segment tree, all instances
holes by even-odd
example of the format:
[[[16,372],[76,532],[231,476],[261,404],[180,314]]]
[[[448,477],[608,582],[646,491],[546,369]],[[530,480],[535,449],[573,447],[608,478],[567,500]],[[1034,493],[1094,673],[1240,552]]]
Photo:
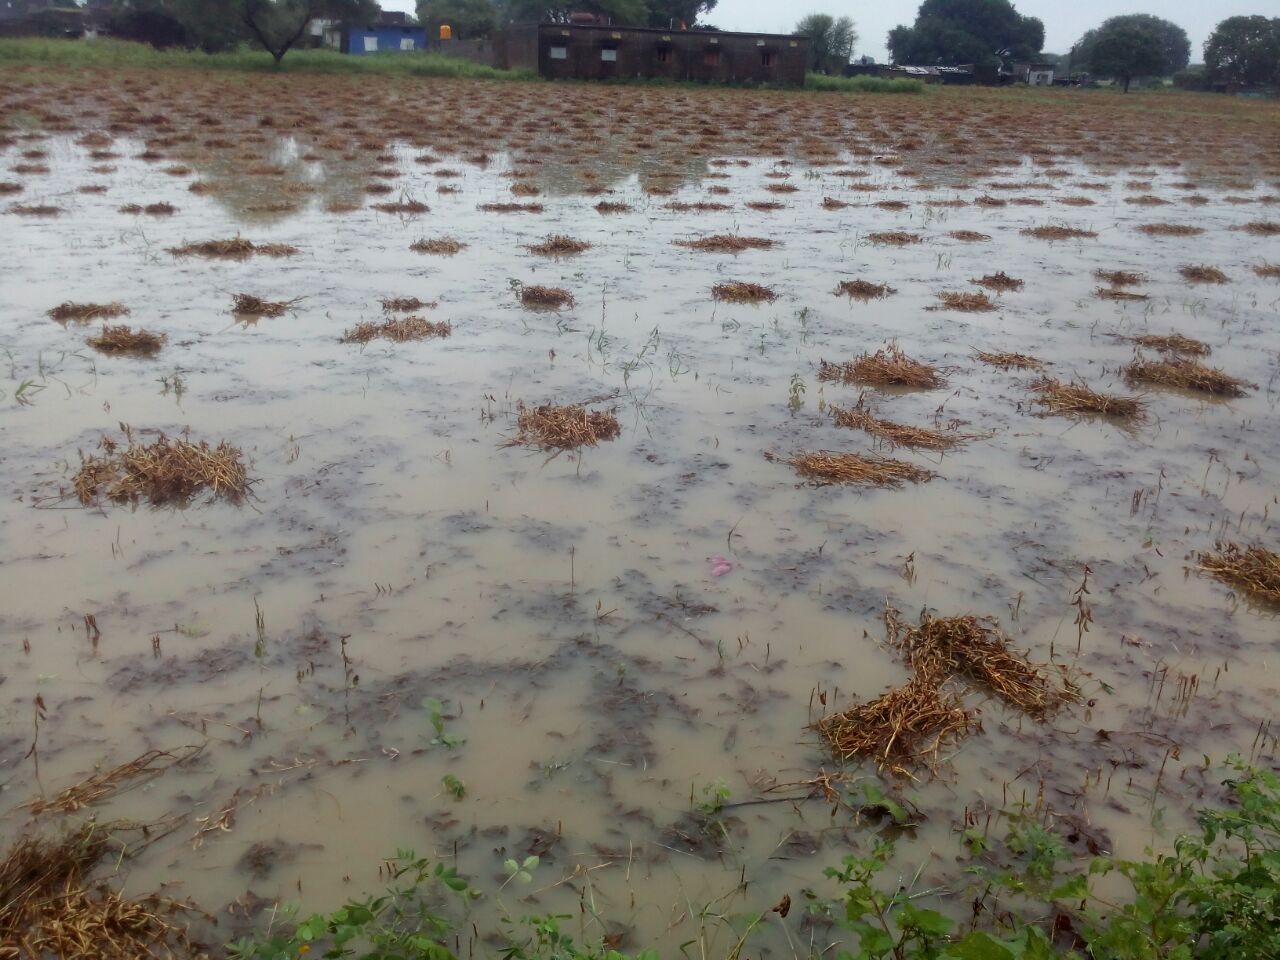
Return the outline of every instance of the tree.
[[[270,53],[277,64],[304,35],[310,22],[319,18],[371,20],[377,15],[378,7],[374,0],[175,0],[174,6],[187,29],[203,40],[200,30],[225,30],[233,23],[242,28],[247,35]]]
[[[718,0],[649,0],[648,26],[661,29],[678,29],[682,23],[689,28],[693,28],[701,17],[716,7]]]
[[[848,17],[835,18],[826,14],[812,13],[803,18],[797,23],[794,33],[810,38],[808,69],[814,72],[839,74],[850,61],[857,36],[853,21]]]
[[[1073,71],[1085,70],[1095,73],[1106,73],[1095,66],[1095,51],[1099,40],[1111,31],[1131,26],[1151,33],[1157,38],[1163,52],[1163,63],[1160,69],[1150,75],[1157,76],[1169,76],[1186,68],[1190,60],[1191,44],[1186,31],[1176,24],[1149,14],[1131,14],[1109,18],[1099,27],[1089,31],[1072,47],[1070,64]]]
[[[1271,19],[1255,15],[1231,17],[1219,23],[1204,47],[1206,74],[1211,81],[1230,82],[1249,85],[1275,83],[1280,84],[1280,18]]]
[[[926,65],[999,64],[1003,59],[1030,60],[1042,49],[1044,41],[1044,25],[1038,18],[1020,15],[1009,0],[926,0],[920,5],[914,26],[900,26],[890,31],[887,41],[894,63]]]
[[[429,36],[437,35],[441,24],[449,24],[456,38],[485,37],[498,25],[498,8],[493,0],[418,0],[416,8],[419,21],[427,28]]]
[[[1121,26],[1107,30],[1101,34],[1093,48],[1091,65],[1094,72],[1122,81],[1124,93],[1129,91],[1131,81],[1134,76],[1159,76],[1166,65],[1166,53],[1158,36],[1151,31],[1137,26]]]

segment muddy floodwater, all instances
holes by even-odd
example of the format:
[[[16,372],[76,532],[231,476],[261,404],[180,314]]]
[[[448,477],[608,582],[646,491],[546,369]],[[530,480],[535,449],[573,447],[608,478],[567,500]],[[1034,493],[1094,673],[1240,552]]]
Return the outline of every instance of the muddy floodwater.
[[[24,804],[151,751],[202,747],[197,756],[77,814],[165,822],[175,829],[122,868],[127,889],[189,897],[218,918],[217,944],[283,900],[322,910],[378,885],[378,861],[401,847],[448,861],[489,892],[479,916],[559,911],[626,948],[732,947],[731,918],[822,885],[821,871],[886,828],[814,787],[823,772],[855,799],[870,783],[916,810],[894,860],[906,883],[922,864],[959,876],[957,829],[1024,802],[1084,855],[1164,846],[1218,787],[1204,763],[1235,752],[1274,765],[1280,611],[1199,572],[1196,555],[1223,541],[1280,549],[1280,135],[1276,106],[1205,97],[954,91],[888,97],[336,78],[14,71],[1,80],[0,219],[0,779],[5,839],[36,819]],[[837,760],[809,724],[904,682],[910,671],[885,636],[885,611],[992,616],[1031,659],[1075,684],[1080,697],[1041,723],[967,688],[982,727],[903,776]],[[77,500],[72,480],[104,436],[124,443],[123,424],[145,443],[163,434],[238,446],[253,485],[240,505],[200,494],[181,507]],[[1244,382],[1236,397],[1125,380],[1127,363],[1160,356],[1131,338],[1179,333],[1209,346],[1202,362]],[[615,414],[618,437],[565,452],[513,445],[520,411],[551,402]],[[807,483],[785,460],[812,450],[893,457],[935,474],[897,487]],[[929,390],[819,379],[822,363],[845,363],[894,343],[943,381]],[[46,313],[64,302],[124,305],[123,322],[166,338],[152,356],[108,355],[87,344],[104,320],[55,322]],[[1141,400],[1139,417],[1056,416],[1030,387],[1043,376]],[[452,326],[447,338],[341,342],[397,296],[424,300],[416,314]],[[832,418],[860,401],[875,418],[964,435],[943,453],[897,446]],[[830,935],[797,912],[770,925],[760,949],[783,956],[822,948]],[[297,247],[295,255],[211,259],[168,252],[187,243],[233,239]],[[977,312],[951,309],[940,294],[984,292],[974,281],[1000,272],[1020,282]],[[768,286],[774,299],[741,304],[713,298],[712,287],[737,281]],[[679,244],[721,234],[773,241],[735,254]],[[520,296],[534,285],[567,290],[572,305],[530,310]],[[235,294],[289,303],[278,317],[233,314]],[[590,244],[571,257],[531,252],[551,234]],[[1038,357],[1043,370],[993,367],[977,351]],[[509,882],[503,861],[540,856],[530,883]],[[447,237],[462,244],[452,256],[415,251],[414,243]],[[837,291],[856,279],[892,288],[866,300]],[[1022,232],[1047,225],[1085,232],[1059,241]],[[1098,270],[1139,273],[1135,284],[1114,288]]]

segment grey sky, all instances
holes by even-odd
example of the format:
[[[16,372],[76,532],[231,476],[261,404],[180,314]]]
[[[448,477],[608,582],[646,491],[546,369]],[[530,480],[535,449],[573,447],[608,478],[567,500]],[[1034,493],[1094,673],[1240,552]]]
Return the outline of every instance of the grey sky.
[[[1039,17],[1046,27],[1046,52],[1063,53],[1086,31],[1112,15],[1139,12],[1153,13],[1177,23],[1187,30],[1192,42],[1192,62],[1201,62],[1203,45],[1217,22],[1230,16],[1256,14],[1280,17],[1280,0],[1103,0],[1013,0],[1019,12]],[[722,29],[789,33],[797,20],[809,11],[852,16],[860,36],[856,55],[868,54],[881,62],[888,58],[885,42],[886,33],[897,24],[914,22],[917,0],[884,0],[852,3],[847,0],[803,0],[797,5],[779,4],[774,0],[721,0],[708,19]],[[413,0],[382,0],[383,8],[412,11]]]

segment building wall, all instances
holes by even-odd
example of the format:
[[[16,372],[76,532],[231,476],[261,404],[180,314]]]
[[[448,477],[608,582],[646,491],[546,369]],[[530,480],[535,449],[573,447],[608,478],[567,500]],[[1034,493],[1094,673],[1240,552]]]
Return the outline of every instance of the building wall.
[[[505,31],[499,65],[535,69],[541,76],[556,79],[663,78],[687,81],[803,85],[808,51],[807,37],[698,31],[668,31],[634,28],[542,24],[514,26]]]
[[[341,39],[341,51],[348,54],[361,55],[374,52],[401,51],[405,42],[413,43],[411,49],[419,51],[426,47],[426,34],[424,29],[420,27],[377,26],[369,27],[350,26],[343,29]],[[376,50],[369,48],[371,41],[376,43]]]

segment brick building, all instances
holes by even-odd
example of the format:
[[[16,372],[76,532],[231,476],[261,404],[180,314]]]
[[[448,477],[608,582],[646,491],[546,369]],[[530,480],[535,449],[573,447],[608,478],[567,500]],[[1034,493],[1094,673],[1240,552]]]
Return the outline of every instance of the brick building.
[[[494,65],[509,69],[525,68],[551,79],[661,78],[686,81],[800,86],[804,81],[808,56],[808,37],[801,36],[696,30],[681,31],[597,25],[544,23],[510,25],[494,41]]]

